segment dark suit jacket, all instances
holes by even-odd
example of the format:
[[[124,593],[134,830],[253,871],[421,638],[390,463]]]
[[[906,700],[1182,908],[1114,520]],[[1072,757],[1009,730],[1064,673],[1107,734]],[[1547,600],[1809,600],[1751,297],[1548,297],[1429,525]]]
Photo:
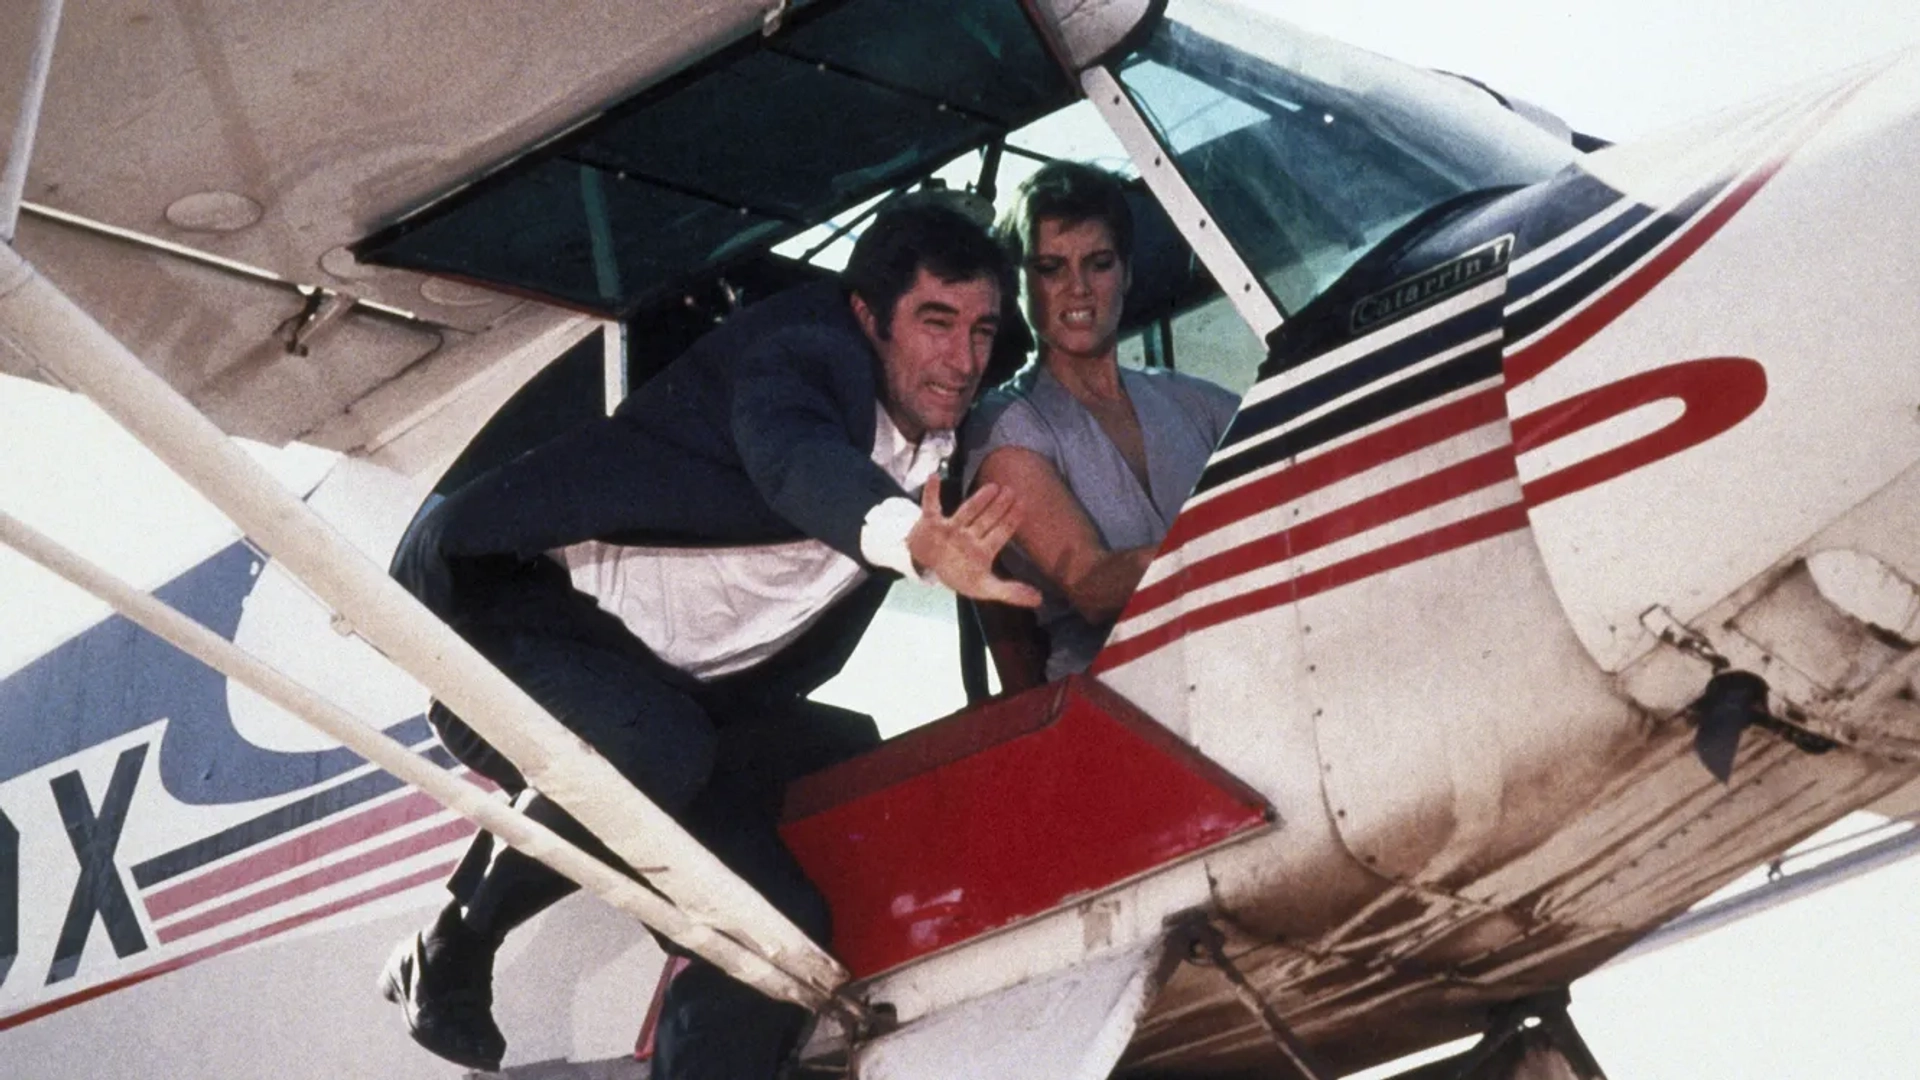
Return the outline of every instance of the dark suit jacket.
[[[587,540],[632,544],[725,547],[817,538],[864,564],[858,541],[866,515],[879,501],[906,494],[871,458],[881,365],[837,285],[817,283],[781,293],[734,315],[632,395],[611,417],[585,425],[472,480],[422,516],[401,540],[393,576],[483,651],[513,632],[558,633],[628,649],[636,643],[618,621],[570,586],[566,573],[543,552]],[[842,666],[895,576],[882,569],[808,634],[756,669],[791,667],[792,673],[764,675],[803,694]]]

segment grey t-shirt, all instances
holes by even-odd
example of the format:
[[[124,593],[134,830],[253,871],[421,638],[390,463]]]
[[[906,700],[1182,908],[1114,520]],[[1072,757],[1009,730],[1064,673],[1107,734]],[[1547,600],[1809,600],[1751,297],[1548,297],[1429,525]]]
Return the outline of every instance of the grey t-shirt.
[[[1238,407],[1238,397],[1213,383],[1171,371],[1121,369],[1120,376],[1141,424],[1151,491],[1146,491],[1097,420],[1043,367],[1031,363],[1006,384],[982,397],[965,424],[962,443],[967,449],[964,482],[970,491],[980,465],[996,448],[1015,445],[1042,455],[1060,473],[1110,551],[1156,544],[1164,538]],[[1050,643],[1046,671],[1049,680],[1087,669],[1111,629],[1111,623],[1093,626],[1073,611],[1063,596],[1013,544],[1002,555],[1008,573],[1039,588],[1044,598],[1036,616]]]

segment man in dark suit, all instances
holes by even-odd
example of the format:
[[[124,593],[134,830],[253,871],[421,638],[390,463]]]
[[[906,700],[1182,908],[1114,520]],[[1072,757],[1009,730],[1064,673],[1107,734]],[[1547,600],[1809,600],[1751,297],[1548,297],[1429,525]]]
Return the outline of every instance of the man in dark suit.
[[[423,514],[400,544],[393,573],[402,583],[818,942],[830,931],[826,907],[774,831],[785,782],[874,743],[872,720],[805,700],[844,664],[894,579],[910,573],[970,597],[1031,605],[1038,594],[995,576],[991,564],[1018,520],[1009,494],[983,488],[948,517],[940,509],[938,471],[987,365],[1012,277],[1005,257],[974,222],[947,203],[911,198],[878,216],[859,240],[840,282],[799,287],[744,309],[705,337],[615,411],[475,479]],[[454,898],[432,925],[398,948],[381,981],[421,1046],[467,1067],[498,1069],[505,1042],[491,1016],[492,959],[508,932],[573,889],[571,881],[482,834],[448,884]],[[767,999],[698,960],[671,987],[659,1028],[655,1069],[664,1080],[772,1078],[807,1020],[802,1009]],[[504,786],[524,812],[613,863],[613,856],[446,709],[436,705],[428,716],[454,756]]]

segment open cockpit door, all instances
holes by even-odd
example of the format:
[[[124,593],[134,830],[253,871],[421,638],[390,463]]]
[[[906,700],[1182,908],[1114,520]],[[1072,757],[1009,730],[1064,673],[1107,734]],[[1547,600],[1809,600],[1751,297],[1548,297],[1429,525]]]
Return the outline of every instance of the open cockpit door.
[[[1172,969],[1189,951],[1188,931],[1161,911],[1130,919],[1116,891],[1270,830],[1275,815],[1263,797],[1095,680],[1075,677],[989,702],[907,733],[860,757],[799,780],[789,788],[782,837],[833,908],[836,950],[876,1016],[892,1015],[905,1024],[852,1048],[851,1073],[862,1080],[936,1080],[961,1075],[1001,1080],[1037,1075],[1098,1080],[1110,1073]],[[1074,948],[1035,949],[1002,935],[1063,914],[1074,924]],[[968,977],[927,973],[921,961],[936,955],[975,968],[983,986],[949,1003],[927,1007],[928,989],[966,984]],[[1000,935],[984,952],[963,948]]]

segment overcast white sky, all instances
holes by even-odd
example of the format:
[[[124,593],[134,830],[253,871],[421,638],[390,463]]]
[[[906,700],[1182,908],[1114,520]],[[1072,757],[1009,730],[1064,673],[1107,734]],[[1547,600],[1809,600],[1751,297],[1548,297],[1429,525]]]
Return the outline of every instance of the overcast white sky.
[[[1551,108],[1578,129],[1619,142],[1920,41],[1920,4],[1907,0],[1615,0],[1579,3],[1551,0],[1455,0],[1442,4],[1403,0],[1252,0],[1251,5],[1300,25],[1411,63],[1472,75],[1503,92]]]
[[[1622,0],[1577,4],[1499,0],[1410,3],[1393,0],[1262,0],[1256,6],[1324,33],[1412,62],[1473,75],[1503,91],[1552,109],[1581,130],[1620,142],[1846,64],[1920,42],[1920,0]],[[1600,973],[1575,987],[1576,1015],[1603,1064],[1617,1080],[1714,1077],[1794,1078],[1920,1076],[1920,1025],[1913,1018],[1920,991],[1920,864],[1917,860],[1688,944]],[[51,390],[0,382],[0,505],[145,584],[163,580],[223,543],[224,526],[198,509],[198,500],[82,406]],[[91,621],[98,612],[0,550],[0,673]],[[290,479],[312,475],[312,457],[274,454]],[[102,505],[113,510],[115,529],[96,526]],[[158,548],[150,538],[172,532],[179,544]]]

